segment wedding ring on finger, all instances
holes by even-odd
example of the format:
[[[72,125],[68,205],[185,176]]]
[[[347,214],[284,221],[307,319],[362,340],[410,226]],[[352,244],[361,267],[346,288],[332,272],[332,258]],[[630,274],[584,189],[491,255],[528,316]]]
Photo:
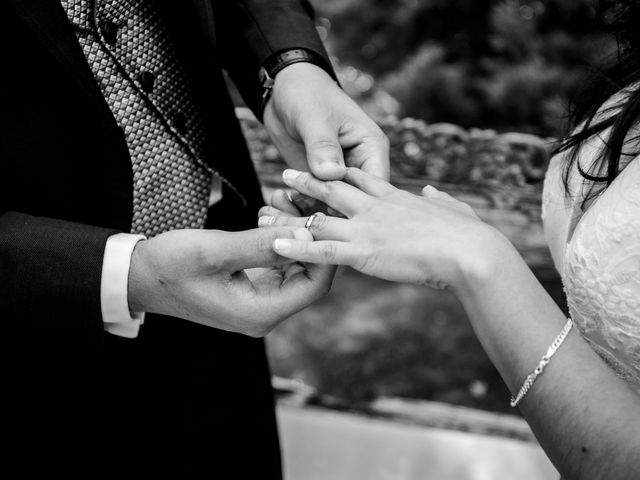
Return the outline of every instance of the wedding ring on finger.
[[[313,225],[317,218],[324,214],[317,212],[319,213],[315,213],[308,217],[304,227],[307,230],[311,233],[312,233],[311,229]]]
[[[304,229],[305,227],[308,231],[317,217],[317,214],[311,214],[313,215],[309,216],[305,224]]]

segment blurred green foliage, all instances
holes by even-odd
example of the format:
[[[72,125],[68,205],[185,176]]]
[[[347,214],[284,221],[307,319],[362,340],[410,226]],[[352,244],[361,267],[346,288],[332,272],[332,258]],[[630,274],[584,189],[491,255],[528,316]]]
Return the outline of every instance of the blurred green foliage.
[[[315,0],[321,33],[325,33],[331,50],[341,61],[373,75],[382,87],[400,102],[399,115],[420,118],[429,122],[450,122],[466,127],[494,128],[501,131],[520,131],[545,136],[557,136],[565,133],[567,101],[593,66],[615,49],[615,41],[605,33],[597,12],[595,0]]]

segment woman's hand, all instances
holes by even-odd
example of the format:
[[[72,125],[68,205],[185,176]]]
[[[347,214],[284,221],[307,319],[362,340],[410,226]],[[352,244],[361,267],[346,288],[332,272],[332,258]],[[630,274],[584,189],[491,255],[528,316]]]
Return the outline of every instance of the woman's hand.
[[[339,181],[322,182],[308,173],[286,170],[283,178],[287,185],[301,193],[317,199],[345,215],[346,219],[318,215],[309,228],[316,241],[312,242],[287,238],[274,240],[274,249],[281,256],[308,263],[348,265],[366,274],[389,280],[423,284],[438,288],[461,288],[474,279],[488,278],[497,264],[502,251],[510,246],[507,240],[493,228],[481,221],[469,206],[432,187],[425,187],[420,197],[395,188],[387,182],[354,168],[349,168],[343,182]],[[308,219],[279,215],[277,210],[266,208],[260,221],[261,226],[292,226],[303,227]]]

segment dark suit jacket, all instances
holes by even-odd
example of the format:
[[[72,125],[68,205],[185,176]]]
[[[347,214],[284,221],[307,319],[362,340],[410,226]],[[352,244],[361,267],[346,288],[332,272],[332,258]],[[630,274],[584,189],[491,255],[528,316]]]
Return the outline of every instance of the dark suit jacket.
[[[132,165],[124,136],[111,114],[60,5],[57,0],[0,0],[0,312],[3,358],[1,372],[4,398],[0,430],[5,448],[0,468],[16,462],[23,471],[80,473],[89,478],[105,472],[180,475],[209,473],[208,478],[279,478],[280,461],[267,362],[262,341],[201,327],[182,320],[149,315],[137,340],[120,339],[104,333],[100,309],[100,277],[105,243],[110,234],[129,231],[132,217]],[[306,0],[156,0],[166,9],[209,128],[214,132],[207,160],[239,189],[246,203],[227,191],[224,202],[209,213],[208,227],[232,229],[254,228],[256,212],[262,202],[259,187],[221,73],[226,68],[250,106],[256,108],[259,91],[256,71],[268,56],[282,49],[305,47],[326,56],[314,28]]]

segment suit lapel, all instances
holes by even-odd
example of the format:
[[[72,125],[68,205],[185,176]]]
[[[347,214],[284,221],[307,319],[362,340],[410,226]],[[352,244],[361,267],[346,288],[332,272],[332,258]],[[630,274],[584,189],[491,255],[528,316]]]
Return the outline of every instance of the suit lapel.
[[[62,67],[103,113],[108,116],[115,122],[113,115],[103,96],[92,72],[80,47],[62,6],[58,0],[4,0],[8,5],[32,32],[35,38],[39,39],[42,44],[59,63]]]

